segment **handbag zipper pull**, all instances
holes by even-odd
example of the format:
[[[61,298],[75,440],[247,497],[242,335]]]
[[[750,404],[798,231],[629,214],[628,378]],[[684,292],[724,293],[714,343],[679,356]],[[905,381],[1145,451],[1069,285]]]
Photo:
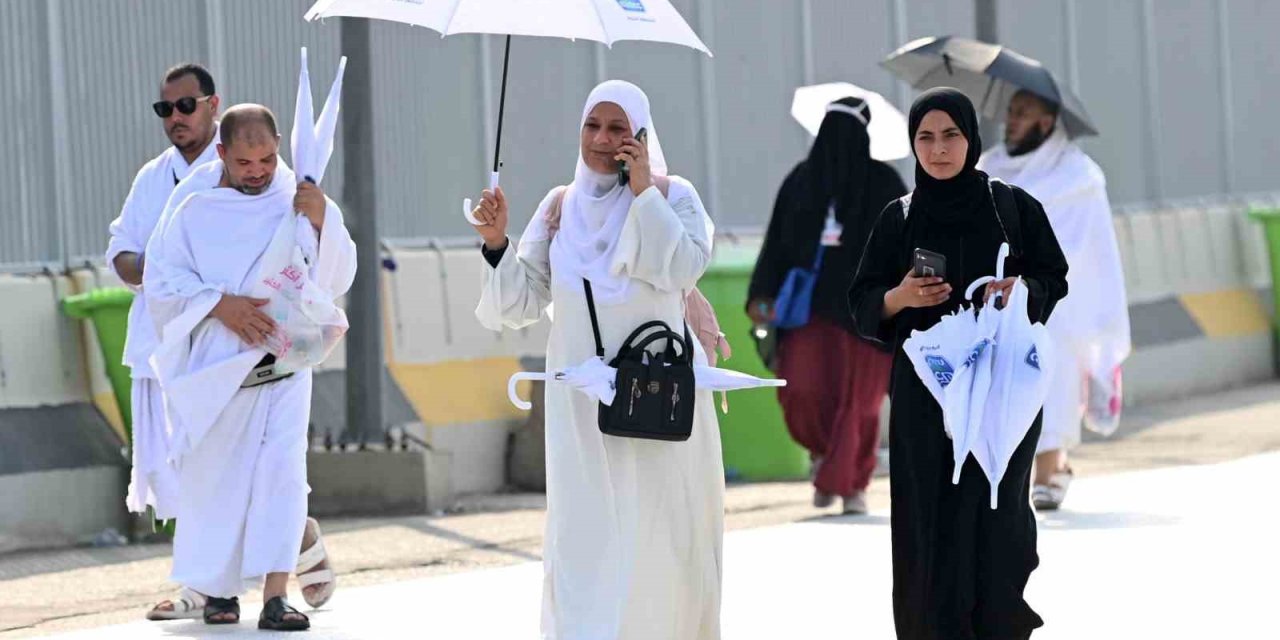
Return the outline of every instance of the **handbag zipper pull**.
[[[632,379],[632,387],[630,397],[628,415],[629,417],[634,416],[634,406],[635,400],[641,396],[641,392],[638,386],[638,379]]]
[[[674,422],[676,419],[676,413],[680,399],[679,390],[679,382],[673,383],[672,406],[672,410],[668,421]]]

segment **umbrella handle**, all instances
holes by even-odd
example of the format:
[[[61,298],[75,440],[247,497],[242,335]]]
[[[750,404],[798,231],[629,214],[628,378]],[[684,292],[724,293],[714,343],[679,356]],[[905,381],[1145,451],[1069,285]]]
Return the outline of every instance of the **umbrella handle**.
[[[978,288],[989,283],[996,281],[996,278],[992,276],[985,276],[976,280],[966,289],[964,299],[967,301],[971,301]]]
[[[466,221],[474,226],[487,226],[487,224],[475,218],[473,214],[472,199],[465,198],[463,204],[463,214]],[[500,173],[495,171],[490,174],[489,190],[495,190],[499,185]]]
[[[548,380],[548,374],[544,372],[519,372],[514,374],[509,378],[507,390],[509,399],[515,407],[523,411],[528,411],[532,409],[532,403],[524,400],[520,398],[517,392],[517,384],[522,381],[544,381]]]

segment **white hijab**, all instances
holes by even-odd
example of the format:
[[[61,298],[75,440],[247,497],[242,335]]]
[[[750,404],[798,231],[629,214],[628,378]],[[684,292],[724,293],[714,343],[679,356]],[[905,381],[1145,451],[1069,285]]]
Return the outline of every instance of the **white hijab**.
[[[580,287],[583,277],[591,282],[594,298],[598,304],[616,304],[626,300],[630,292],[631,278],[614,272],[611,268],[620,236],[634,197],[629,186],[619,184],[615,174],[600,174],[589,169],[579,151],[574,178],[565,195],[557,237],[550,249],[554,277],[562,278],[564,284]],[[648,96],[638,87],[626,81],[611,80],[598,85],[589,95],[583,110],[580,125],[584,125],[590,113],[598,104],[607,102],[619,105],[627,115],[633,136],[646,128],[651,171],[655,175],[666,175],[667,168],[655,125],[651,117]],[[546,225],[532,224],[532,228],[544,230]]]

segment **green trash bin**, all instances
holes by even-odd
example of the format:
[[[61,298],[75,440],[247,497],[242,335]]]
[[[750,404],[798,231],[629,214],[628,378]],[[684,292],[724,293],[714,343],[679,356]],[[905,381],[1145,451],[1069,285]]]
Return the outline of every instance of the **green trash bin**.
[[[1273,365],[1277,374],[1280,374],[1280,209],[1266,209],[1264,210],[1252,210],[1249,215],[1254,219],[1260,221],[1263,225],[1270,256],[1273,305],[1272,319],[1274,340],[1273,353]]]
[[[728,395],[730,410],[727,415],[719,412],[719,397],[717,401],[726,479],[732,481],[794,480],[808,478],[810,464],[807,452],[789,437],[775,388],[732,391]],[[751,336],[752,324],[744,312],[750,279],[759,249],[725,243],[718,246],[711,265],[699,283],[699,288],[713,307],[723,332],[733,347],[733,357],[718,366],[761,377],[774,377],[757,356]]]
[[[121,287],[97,289],[65,298],[62,302],[63,312],[73,318],[91,320],[101,348],[107,374],[122,417],[126,434],[131,442],[131,370],[122,363],[128,326],[128,317],[134,294],[129,289]]]

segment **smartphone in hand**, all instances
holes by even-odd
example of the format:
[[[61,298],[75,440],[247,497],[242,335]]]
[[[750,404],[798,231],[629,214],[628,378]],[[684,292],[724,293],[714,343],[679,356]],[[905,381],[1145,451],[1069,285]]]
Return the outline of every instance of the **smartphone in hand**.
[[[944,255],[924,249],[918,248],[914,250],[913,270],[915,277],[935,277],[946,278],[946,258]]]
[[[630,174],[630,169],[625,161],[618,161],[618,180],[620,185],[625,186],[629,184]],[[635,134],[635,139],[642,145],[647,145],[647,128],[642,128]]]

